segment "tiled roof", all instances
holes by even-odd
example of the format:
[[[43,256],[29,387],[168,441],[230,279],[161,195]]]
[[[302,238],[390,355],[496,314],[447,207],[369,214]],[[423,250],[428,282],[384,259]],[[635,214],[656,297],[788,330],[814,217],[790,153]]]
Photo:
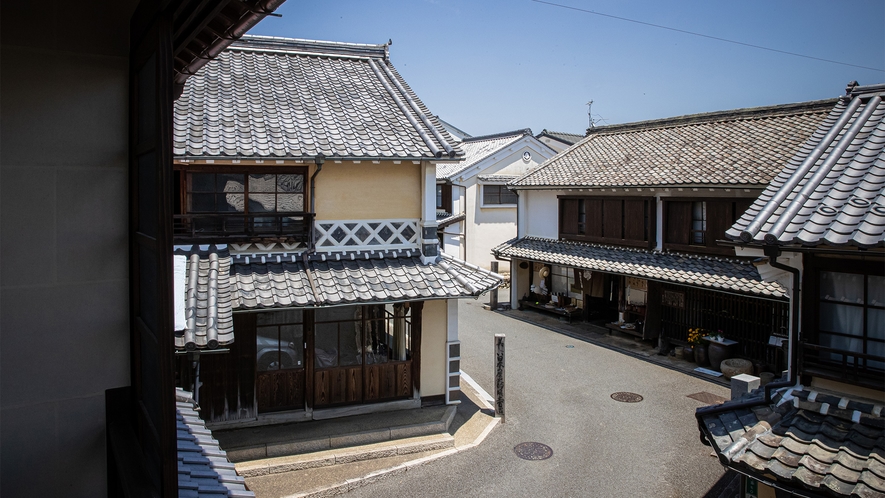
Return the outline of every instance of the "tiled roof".
[[[175,102],[173,148],[176,157],[313,158],[316,154],[345,158],[416,158],[456,157],[461,155],[454,139],[424,105],[389,62],[386,45],[362,45],[268,37],[244,36],[188,79],[182,96]]]
[[[788,163],[756,201],[725,235],[732,240],[770,244],[881,246],[885,245],[885,101],[885,85],[849,88],[851,97],[841,100],[814,134]]]
[[[785,389],[775,394],[772,404],[765,404],[760,391],[756,398],[747,398],[697,410],[701,433],[706,442],[710,443],[723,464],[740,472],[763,479],[803,496],[866,497],[885,497],[885,420],[882,406],[806,390]]]
[[[631,249],[533,237],[526,237],[509,241],[493,249],[493,254],[500,257],[525,259],[547,263],[631,276],[672,283],[776,298],[786,297],[786,290],[777,283],[762,281],[757,270],[751,263],[727,258],[688,255],[675,253],[662,253],[638,249]]]
[[[353,260],[343,256],[340,261],[331,255],[325,260],[310,259],[307,264],[298,256],[266,255],[259,258],[241,256],[234,259],[231,270],[234,289],[233,293],[234,307],[238,310],[281,307],[311,307],[389,301],[476,297],[499,286],[503,277],[460,260],[444,255],[435,263],[424,265],[418,256],[392,257],[381,252],[376,255],[364,252],[359,256],[352,254]]]
[[[592,128],[586,138],[510,184],[521,188],[544,187],[557,187],[703,185],[767,185],[827,116],[836,100],[803,103],[692,115],[666,119]]]
[[[236,473],[234,464],[230,463],[224,450],[220,449],[219,444],[198,414],[191,394],[177,387],[176,395],[177,454],[178,458],[178,485],[180,498],[218,497],[254,498],[255,494],[245,488],[245,480]]]
[[[478,175],[477,179],[482,182],[499,183],[505,183],[509,182],[518,178],[520,176],[514,175],[491,174],[493,175]]]
[[[184,295],[177,297],[184,302],[184,327],[176,327],[175,336],[175,347],[182,350],[213,349],[232,343],[234,339],[231,292],[229,275],[230,271],[231,259],[226,245],[210,245],[206,246],[175,246],[173,257],[184,263],[185,268]]]
[[[551,131],[545,129],[535,137],[539,139],[545,136],[547,136],[566,144],[572,145],[578,142],[585,137],[583,136],[585,135]]]
[[[515,131],[475,137],[465,138],[460,144],[460,148],[464,151],[464,155],[460,162],[455,163],[441,164],[437,166],[437,179],[453,179],[467,169],[508,146],[527,135],[532,136],[531,129],[524,129]]]

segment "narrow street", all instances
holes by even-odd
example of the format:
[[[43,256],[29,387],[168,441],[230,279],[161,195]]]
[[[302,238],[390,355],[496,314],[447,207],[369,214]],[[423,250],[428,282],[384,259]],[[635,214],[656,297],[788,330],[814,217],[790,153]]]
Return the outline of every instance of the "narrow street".
[[[463,300],[459,306],[459,325],[462,344],[462,369],[489,393],[493,388],[493,340],[495,333],[506,333],[507,423],[497,427],[480,446],[352,491],[351,496],[488,496],[703,497],[724,473],[709,447],[701,445],[693,413],[702,403],[686,396],[701,392],[728,397],[726,388],[483,309],[480,301]],[[553,449],[552,458],[540,461],[521,460],[512,448],[522,442],[540,442]],[[640,394],[644,399],[636,404],[613,401],[610,394],[624,391]]]

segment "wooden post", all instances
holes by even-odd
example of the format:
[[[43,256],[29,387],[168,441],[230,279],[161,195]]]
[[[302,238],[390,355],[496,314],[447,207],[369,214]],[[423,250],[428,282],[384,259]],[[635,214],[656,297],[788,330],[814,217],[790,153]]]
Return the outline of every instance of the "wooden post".
[[[495,416],[501,419],[502,425],[505,421],[505,334],[495,334]]]
[[[490,310],[493,311],[497,310],[498,306],[498,289],[493,289],[490,293]],[[498,273],[498,269],[499,263],[496,261],[491,261],[490,268],[493,273]]]

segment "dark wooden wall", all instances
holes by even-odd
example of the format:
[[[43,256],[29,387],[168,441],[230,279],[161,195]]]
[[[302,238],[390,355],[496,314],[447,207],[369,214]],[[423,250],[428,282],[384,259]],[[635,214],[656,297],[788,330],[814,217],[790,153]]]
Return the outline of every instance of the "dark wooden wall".
[[[572,240],[593,243],[612,244],[632,247],[653,248],[655,244],[655,200],[651,197],[625,199],[619,198],[561,197],[559,203],[559,235],[561,239]],[[582,227],[580,223],[580,202],[584,204],[585,221]]]
[[[230,349],[230,353],[206,354],[200,356],[200,379],[199,403],[202,409],[201,416],[206,420],[215,422],[251,419],[257,416],[255,383],[256,339],[256,315],[249,313],[237,313],[233,315],[236,338]]]

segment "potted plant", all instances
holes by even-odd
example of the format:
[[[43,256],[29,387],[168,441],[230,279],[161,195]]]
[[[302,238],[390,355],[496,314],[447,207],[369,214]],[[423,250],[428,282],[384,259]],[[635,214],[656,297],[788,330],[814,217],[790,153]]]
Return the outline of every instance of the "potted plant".
[[[696,361],[698,365],[703,366],[708,362],[706,344],[702,339],[704,332],[702,328],[690,328],[688,332],[688,346],[684,349],[683,356],[688,361]]]
[[[708,358],[711,368],[715,370],[720,370],[720,365],[723,360],[733,357],[732,348],[738,342],[725,338],[722,330],[718,330],[716,334],[712,334],[704,338],[708,344]]]

